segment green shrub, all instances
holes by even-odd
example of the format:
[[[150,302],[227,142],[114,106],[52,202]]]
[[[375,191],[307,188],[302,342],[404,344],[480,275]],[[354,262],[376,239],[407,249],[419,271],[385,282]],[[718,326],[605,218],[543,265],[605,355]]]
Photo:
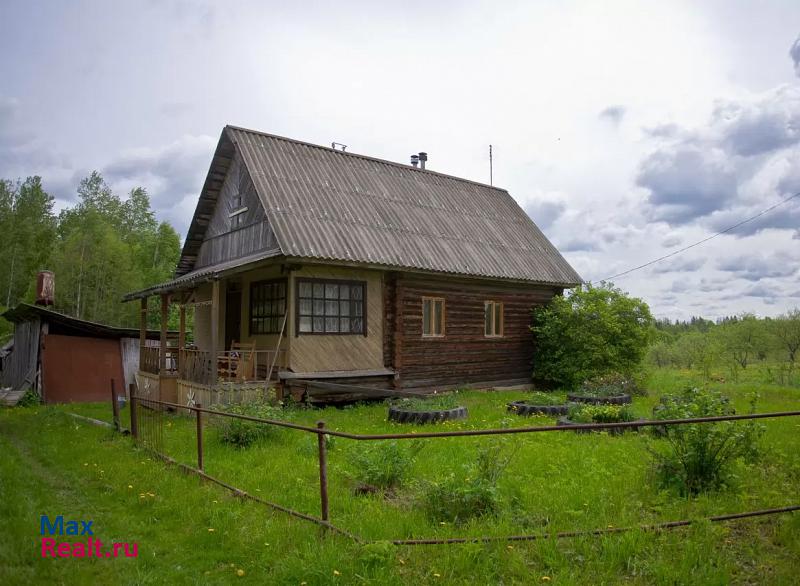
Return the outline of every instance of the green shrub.
[[[580,393],[587,396],[602,397],[617,396],[623,394],[645,396],[646,391],[638,382],[634,376],[630,375],[625,375],[615,372],[591,378],[583,382],[580,387]]]
[[[572,421],[578,423],[613,423],[633,421],[636,418],[628,406],[608,405],[573,404],[570,408],[567,417]]]
[[[399,441],[370,443],[365,447],[358,446],[358,451],[354,452],[352,460],[356,470],[356,480],[366,486],[384,489],[392,489],[397,488],[403,484],[415,459],[423,444],[415,440],[411,445],[401,445]]]
[[[442,522],[464,523],[473,518],[495,515],[499,512],[501,504],[497,484],[514,454],[502,458],[502,444],[498,443],[492,446],[479,449],[475,463],[463,467],[463,476],[452,473],[437,482],[427,483],[422,496],[422,505],[428,517],[433,521]]]
[[[239,448],[246,448],[258,440],[275,434],[277,430],[275,426],[236,418],[216,416],[211,420],[218,429],[221,441]],[[281,408],[264,401],[257,401],[244,404],[232,405],[216,408],[219,410],[228,413],[251,416],[266,419],[286,419],[285,414]]]
[[[36,392],[31,389],[27,389],[19,401],[18,400],[17,406],[22,407],[27,407],[36,406],[40,404],[40,398]]]
[[[631,297],[609,284],[598,287],[586,286],[572,290],[567,295],[554,297],[546,306],[533,309],[533,327],[536,349],[533,376],[537,379],[569,389],[576,389],[582,381],[613,372],[619,372],[629,375],[637,371],[653,335],[653,319],[646,302]]]
[[[684,425],[669,425],[661,428],[660,433],[668,441],[659,443],[652,450],[657,481],[662,488],[673,488],[683,495],[690,495],[712,490],[717,490],[729,485],[737,462],[753,461],[757,456],[759,440],[765,427],[751,420],[744,422],[730,421]],[[662,398],[661,405],[654,410],[655,419],[677,419],[728,415],[734,412],[729,399],[716,391],[695,388]],[[755,411],[757,396],[752,396],[751,411]]]
[[[538,391],[534,391],[528,394],[524,400],[524,404],[541,406],[548,405],[561,405],[565,403],[565,398],[561,395]]]

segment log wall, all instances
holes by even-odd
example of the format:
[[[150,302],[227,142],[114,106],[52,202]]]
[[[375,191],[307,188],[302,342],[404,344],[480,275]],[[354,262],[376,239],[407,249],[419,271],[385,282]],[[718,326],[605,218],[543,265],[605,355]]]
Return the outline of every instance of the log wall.
[[[402,275],[392,277],[384,298],[385,308],[396,307],[387,325],[384,352],[387,366],[400,370],[399,387],[425,389],[464,386],[480,386],[485,383],[508,384],[528,382],[531,376],[534,347],[530,328],[532,307],[546,303],[555,295],[561,292],[560,288],[532,285],[523,285]],[[445,298],[445,336],[434,338],[422,338],[422,296]],[[504,303],[504,336],[497,338],[484,337],[484,302],[492,300]]]

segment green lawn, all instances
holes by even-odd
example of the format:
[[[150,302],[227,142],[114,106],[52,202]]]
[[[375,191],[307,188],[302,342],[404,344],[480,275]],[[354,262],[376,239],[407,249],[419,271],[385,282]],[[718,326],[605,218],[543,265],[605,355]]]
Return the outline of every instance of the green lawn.
[[[65,410],[110,420],[110,407],[104,404],[6,410],[0,411],[0,583],[189,583],[252,582],[288,584],[535,583],[717,584],[738,583],[791,584],[800,576],[800,515],[794,514],[657,533],[641,532],[569,540],[439,546],[396,547],[383,544],[360,546],[343,537],[321,536],[318,527],[232,496],[228,492],[149,458],[126,438],[67,416]],[[651,475],[648,447],[654,440],[646,433],[624,435],[556,433],[424,440],[407,485],[389,499],[379,495],[354,496],[353,455],[366,444],[335,437],[329,450],[331,521],[371,542],[397,538],[521,534],[626,526],[794,504],[800,489],[800,418],[766,420],[765,451],[759,464],[740,467],[735,488],[689,500],[655,488]],[[213,424],[206,433],[206,472],[261,497],[312,514],[319,515],[316,436],[285,429],[245,450],[221,444]],[[430,521],[422,512],[418,500],[425,484],[451,474],[462,475],[481,447],[495,443],[512,459],[498,486],[503,508],[500,515],[457,526]],[[39,552],[39,518],[41,514],[94,521],[95,535],[104,541],[137,541],[139,559],[41,559]],[[470,412],[469,420],[436,428],[456,429],[551,424],[551,418],[522,418],[506,413],[505,402],[525,396],[522,392],[467,392],[460,395]],[[292,411],[287,417],[307,425],[323,419],[330,428],[364,433],[424,429],[387,422],[384,404],[339,409]],[[760,391],[759,411],[798,409],[800,389],[767,385],[763,371],[754,367],[736,384],[715,383],[733,397],[739,412],[746,410],[748,392]],[[178,461],[195,464],[194,421],[180,416],[169,416],[165,428],[165,450]],[[650,376],[651,395],[634,401],[639,416],[647,417],[660,394],[691,382],[691,373],[658,370]]]

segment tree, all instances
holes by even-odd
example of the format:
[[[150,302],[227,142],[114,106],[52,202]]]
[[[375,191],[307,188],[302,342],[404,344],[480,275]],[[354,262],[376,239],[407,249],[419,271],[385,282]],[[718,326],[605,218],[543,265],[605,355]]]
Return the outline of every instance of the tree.
[[[782,347],[787,353],[787,358],[793,367],[800,351],[800,308],[796,308],[773,320],[773,330]]]
[[[43,189],[41,178],[37,176],[30,176],[23,182],[14,184],[9,181],[0,181],[0,241],[4,254],[0,256],[0,284],[3,303],[9,307],[16,305],[33,286],[34,276],[38,270],[44,269],[50,255],[52,243],[55,233],[55,218],[53,214],[54,198]]]
[[[640,299],[632,298],[609,283],[599,287],[587,286],[573,290],[566,296],[557,296],[548,305],[534,309],[534,333],[536,348],[533,377],[569,388],[575,388],[586,379],[614,372],[631,374],[638,369],[653,336],[653,318],[646,303]]]

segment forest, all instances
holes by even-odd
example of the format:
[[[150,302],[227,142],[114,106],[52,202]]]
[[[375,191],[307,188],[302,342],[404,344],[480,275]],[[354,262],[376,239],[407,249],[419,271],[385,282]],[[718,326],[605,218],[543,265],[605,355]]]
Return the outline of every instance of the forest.
[[[659,320],[655,322],[656,333],[649,349],[648,359],[652,366],[695,370],[706,382],[719,370],[724,371],[731,382],[738,382],[740,375],[755,366],[762,368],[769,382],[782,385],[793,385],[799,382],[798,361],[800,357],[800,309],[795,308],[779,316],[762,318],[749,314],[728,317],[714,322],[697,316],[688,321]]]
[[[56,212],[54,197],[45,190],[40,176],[31,176],[19,181],[0,180],[0,278],[0,313],[22,302],[34,302],[37,271],[46,269],[55,273],[55,310],[78,318],[113,325],[131,327],[138,326],[138,304],[122,304],[121,295],[171,278],[180,253],[180,236],[169,223],[157,220],[146,189],[138,186],[122,197],[111,189],[96,170],[79,182],[75,203]],[[0,318],[0,343],[11,334],[12,325]],[[151,327],[158,327],[156,311],[150,311]]]

